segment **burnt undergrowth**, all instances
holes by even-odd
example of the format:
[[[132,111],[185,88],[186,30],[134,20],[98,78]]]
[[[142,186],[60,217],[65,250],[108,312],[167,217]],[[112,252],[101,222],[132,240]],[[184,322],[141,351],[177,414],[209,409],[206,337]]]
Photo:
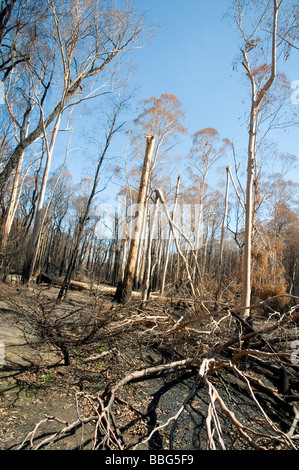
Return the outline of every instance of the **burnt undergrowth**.
[[[59,305],[55,304],[55,288],[30,292],[22,289],[12,297],[13,288],[9,287],[5,292],[8,311],[2,314],[2,320],[22,332],[26,356],[25,365],[9,357],[1,369],[1,407],[3,424],[1,449],[38,449],[187,450],[223,449],[234,450],[260,449],[269,450],[298,449],[299,440],[298,429],[299,370],[296,352],[298,333],[298,299],[290,296],[288,305],[281,311],[272,307],[275,300],[263,301],[252,307],[250,321],[240,319],[240,310],[226,307],[214,311],[209,306],[190,303],[179,306],[166,298],[152,298],[144,304],[136,297],[127,305],[112,304],[113,294],[109,292],[70,292],[68,300]],[[24,408],[28,413],[28,396],[30,396],[30,413],[24,420]],[[16,416],[12,433],[11,417]],[[38,361],[33,353],[38,352]]]

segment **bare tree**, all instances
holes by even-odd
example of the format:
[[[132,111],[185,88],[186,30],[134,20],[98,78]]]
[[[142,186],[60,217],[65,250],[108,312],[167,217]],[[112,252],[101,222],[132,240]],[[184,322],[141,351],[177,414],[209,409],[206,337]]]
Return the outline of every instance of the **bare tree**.
[[[199,186],[198,195],[198,203],[200,207],[201,214],[198,218],[197,227],[198,236],[202,236],[204,231],[203,226],[203,218],[209,222],[209,218],[207,214],[204,214],[205,204],[207,196],[207,181],[208,175],[212,167],[225,153],[227,148],[230,143],[228,139],[221,139],[217,130],[213,128],[206,128],[196,132],[193,136],[192,145],[189,156],[190,164],[189,170],[193,183]],[[202,273],[205,269],[208,238],[208,232],[205,237],[203,257],[201,261]],[[209,226],[207,222],[207,233]],[[198,256],[200,253],[200,249],[198,249]]]
[[[32,54],[36,44],[37,36],[39,36],[38,30],[40,26],[46,18],[46,10],[42,1],[38,0],[34,2],[30,0],[2,0],[0,7],[0,72],[2,76],[2,81],[6,80],[14,69],[19,66],[30,62]]]
[[[16,162],[17,166],[27,146],[40,136],[44,139],[46,151],[46,164],[43,175],[32,235],[28,245],[26,258],[23,271],[23,280],[26,282],[30,280],[41,227],[44,207],[44,199],[55,143],[65,111],[89,98],[93,98],[115,92],[117,88],[113,76],[113,69],[110,65],[120,53],[130,47],[134,47],[134,42],[141,30],[141,19],[133,19],[133,10],[116,10],[106,9],[97,2],[91,1],[83,3],[76,0],[65,6],[59,2],[48,0],[48,20],[45,25],[46,46],[37,51],[35,60],[39,67],[29,68],[28,73],[31,80],[31,89],[27,92],[39,111],[39,116],[35,120],[36,127],[19,142],[3,171],[9,173]],[[58,103],[53,107],[49,90],[57,92]],[[102,81],[96,80],[99,75],[103,76]],[[52,113],[46,114],[51,105]],[[22,153],[18,152],[22,147]]]
[[[63,2],[52,0],[47,0],[47,21],[41,24],[44,41],[37,44],[36,53],[39,57],[44,56],[39,61],[39,70],[33,67],[32,74],[37,75],[42,82],[44,89],[40,101],[44,111],[36,119],[24,140],[16,145],[12,151],[9,159],[0,174],[0,187],[2,187],[9,176],[16,167],[25,149],[40,137],[45,129],[55,122],[67,107],[80,102],[90,96],[94,96],[98,93],[110,93],[114,91],[110,86],[113,73],[112,66],[124,52],[135,47],[138,38],[143,31],[143,18],[136,16],[134,10],[128,7],[122,8],[112,8],[94,0],[82,3],[78,0]],[[51,71],[51,76],[46,79],[41,77],[41,70],[47,61],[55,65],[55,83],[52,79],[54,70]],[[63,86],[59,89],[54,85],[58,82],[60,76]],[[57,91],[57,101],[53,100],[54,92],[50,97],[49,88],[52,92]],[[98,81],[96,87],[90,83],[96,76]],[[109,69],[109,74],[104,77],[104,73]]]
[[[222,223],[221,230],[220,246],[219,263],[218,285],[218,293],[220,293],[222,283],[223,265],[223,258],[224,240],[226,224],[227,220],[228,208],[229,186],[231,168],[229,165],[226,169],[226,182],[225,201],[225,205]]]
[[[235,0],[237,11],[236,20],[243,39],[243,45],[241,49],[243,66],[250,84],[251,105],[250,109],[246,190],[244,246],[243,261],[242,295],[243,317],[249,316],[249,307],[251,299],[251,260],[253,217],[253,200],[254,178],[256,166],[256,159],[258,124],[259,113],[268,96],[277,76],[277,70],[278,52],[286,46],[283,38],[288,39],[292,26],[298,14],[298,4],[291,2],[274,0],[270,1],[254,2],[254,9],[251,2]]]
[[[134,144],[138,147],[138,143],[142,143],[142,136],[145,134],[156,136],[156,143],[154,151],[151,172],[153,173],[158,167],[161,172],[161,166],[165,165],[168,156],[178,143],[181,136],[187,134],[187,130],[183,125],[183,121],[185,117],[185,113],[182,109],[182,104],[176,96],[172,94],[163,93],[159,98],[153,96],[140,102],[142,109],[140,113],[134,122],[135,128]]]
[[[114,135],[120,130],[123,124],[118,125],[117,120],[122,108],[123,103],[115,106],[112,118],[110,121],[108,130],[104,144],[103,149],[100,153],[93,181],[92,188],[82,215],[79,221],[78,228],[70,260],[65,277],[60,289],[57,299],[57,304],[61,301],[67,292],[69,287],[77,258],[82,236],[83,230],[88,219],[92,203],[96,193],[99,182],[99,176],[102,165]]]
[[[169,231],[169,233],[167,241],[166,249],[165,258],[162,276],[161,287],[161,295],[165,294],[164,293],[166,277],[169,259],[170,246],[172,237],[172,230],[170,226]],[[171,217],[171,221],[174,222],[176,206],[177,206],[178,195],[179,193],[179,189],[181,178],[178,174],[176,189],[174,203],[173,209]]]
[[[208,174],[212,167],[223,155],[229,143],[228,139],[220,139],[218,131],[213,128],[207,128],[199,131],[194,134],[189,157],[190,161],[190,169],[191,177],[195,178],[199,178],[200,189],[199,193],[199,203],[202,204],[204,203],[207,181]]]
[[[155,201],[155,195],[152,194],[155,188],[164,186],[163,182],[168,180],[170,169],[169,161],[174,169],[175,161],[171,155],[181,136],[188,132],[182,123],[185,115],[182,109],[182,105],[175,95],[164,93],[158,98],[154,96],[140,101],[141,111],[134,122],[135,125],[130,135],[133,151],[133,156],[139,158],[143,147],[144,135],[155,135],[155,144],[150,165],[145,196],[145,201],[144,214],[150,214],[151,210],[151,201]],[[143,271],[148,268],[146,240],[148,234],[148,246],[153,244],[150,240],[150,234],[151,230],[148,226],[149,217],[143,217],[140,228],[140,242],[137,249],[135,279],[137,285],[143,283],[143,277],[148,275]],[[161,253],[161,239],[157,251],[158,255],[155,269],[159,269],[160,265],[159,256]],[[140,179],[140,173],[141,169],[135,167],[131,176],[136,176]],[[167,167],[167,175],[164,174]]]
[[[23,81],[24,75],[22,71],[8,77],[5,95],[5,102],[8,113],[7,120],[7,127],[13,127],[13,137],[16,142],[19,143],[25,138],[28,133],[30,122],[30,117],[34,104],[29,97],[23,96],[20,100],[20,94],[16,91],[18,83],[18,87],[22,83],[25,90],[26,84],[26,77]],[[12,190],[8,203],[4,220],[2,225],[1,242],[1,250],[3,254],[5,251],[13,220],[16,212],[20,197],[22,184],[21,181],[23,161],[26,152],[23,152],[20,157],[18,164],[14,172]]]

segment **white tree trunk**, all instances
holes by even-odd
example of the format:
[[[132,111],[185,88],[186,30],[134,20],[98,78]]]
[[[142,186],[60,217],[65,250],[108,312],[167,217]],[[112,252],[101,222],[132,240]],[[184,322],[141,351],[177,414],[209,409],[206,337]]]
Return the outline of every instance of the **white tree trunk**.
[[[9,203],[7,214],[4,223],[2,231],[1,248],[1,252],[5,252],[13,221],[18,205],[21,193],[19,186],[21,173],[22,163],[23,163],[24,151],[18,163],[16,170],[11,197]]]
[[[225,202],[224,213],[222,222],[221,233],[220,244],[219,265],[218,290],[218,294],[220,293],[221,289],[222,282],[223,266],[223,255],[224,237],[227,218],[228,210],[228,203],[229,189],[230,173],[231,169],[229,165],[226,169],[226,183]]]
[[[164,293],[166,276],[168,265],[169,260],[169,256],[171,240],[172,230],[170,226],[169,233],[167,243],[165,259],[162,277],[161,291],[161,295],[165,294]],[[176,209],[179,190],[180,182],[180,176],[179,174],[177,181],[175,197],[173,210],[171,218],[172,222],[174,222],[175,212]]]
[[[242,51],[243,55],[243,65],[246,69],[247,75],[251,83],[251,108],[249,130],[248,155],[246,196],[245,215],[244,250],[243,255],[243,268],[241,305],[244,309],[241,314],[242,318],[247,318],[250,314],[251,292],[251,260],[253,208],[253,195],[254,173],[256,159],[257,116],[262,103],[273,83],[275,79],[277,71],[277,58],[276,54],[277,40],[277,33],[278,13],[281,2],[278,5],[278,0],[273,0],[272,35],[272,46],[271,73],[265,84],[260,88],[257,87],[254,73],[250,67],[246,50]]]
[[[250,131],[249,136],[248,155],[247,178],[246,194],[245,217],[244,249],[243,254],[243,267],[242,290],[242,299],[241,297],[242,307],[246,307],[242,312],[241,317],[245,318],[250,315],[250,311],[249,307],[251,302],[251,258],[252,236],[252,226],[253,204],[253,194],[254,172],[255,163],[256,131],[256,111],[253,106],[251,114]]]
[[[59,129],[63,112],[58,114],[51,137],[50,146],[48,144],[45,126],[44,124],[44,137],[46,145],[47,155],[46,166],[43,175],[35,218],[34,224],[27,250],[25,263],[23,270],[23,282],[29,282],[32,276],[34,270],[36,258],[38,252],[40,240],[45,214],[43,214],[43,210],[46,188],[48,180],[51,164],[54,147],[56,139]]]
[[[159,205],[159,199],[156,198],[153,213],[150,218],[150,224],[149,229],[148,242],[146,252],[146,262],[145,267],[143,284],[142,291],[142,303],[148,299],[151,276],[151,259],[152,243],[155,226],[155,222],[158,209]]]

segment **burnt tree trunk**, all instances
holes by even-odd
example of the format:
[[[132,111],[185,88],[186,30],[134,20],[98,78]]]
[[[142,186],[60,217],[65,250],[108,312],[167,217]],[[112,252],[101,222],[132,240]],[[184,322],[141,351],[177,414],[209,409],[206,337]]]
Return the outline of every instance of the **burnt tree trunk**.
[[[114,302],[125,304],[130,301],[131,297],[137,257],[137,253],[140,235],[140,229],[142,220],[145,201],[147,184],[155,142],[155,136],[150,135],[146,137],[147,142],[139,190],[137,204],[137,209],[135,215],[135,220],[136,222],[133,235],[131,238],[129,251],[123,280],[119,284],[115,293]]]

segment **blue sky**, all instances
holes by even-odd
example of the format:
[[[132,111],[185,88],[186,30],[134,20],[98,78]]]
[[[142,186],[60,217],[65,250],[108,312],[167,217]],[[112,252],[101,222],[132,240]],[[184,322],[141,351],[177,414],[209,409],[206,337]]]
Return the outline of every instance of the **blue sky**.
[[[235,71],[233,65],[238,56],[239,50],[238,33],[235,26],[224,16],[231,3],[231,0],[134,0],[133,3],[139,11],[146,13],[150,23],[159,25],[155,30],[155,36],[150,44],[131,54],[136,67],[136,71],[129,84],[136,89],[135,101],[164,93],[174,94],[182,103],[182,107],[186,114],[185,125],[190,133],[176,150],[177,155],[187,153],[191,145],[191,137],[194,132],[207,127],[216,128],[222,138],[227,138],[235,142],[238,155],[246,159],[247,133],[247,122],[244,115],[248,110],[248,83],[241,65]],[[299,155],[299,126],[274,133],[269,137],[279,144],[280,150]],[[288,63],[282,65],[290,81],[299,80],[299,54],[296,50]],[[298,171],[293,171],[287,176],[298,182]],[[226,165],[231,162],[222,162]],[[290,100],[290,106],[294,106]]]
[[[182,102],[186,113],[187,125],[191,132],[196,131],[204,127],[213,126],[213,121],[220,123],[222,127],[219,132],[228,130],[225,125],[227,118],[223,119],[227,101],[234,103],[234,87],[239,87],[236,76],[232,76],[232,62],[237,51],[234,40],[235,36],[231,32],[227,23],[221,20],[227,9],[229,1],[225,0],[210,2],[195,0],[136,0],[135,5],[141,9],[148,8],[150,18],[153,23],[161,23],[156,32],[156,37],[150,47],[146,47],[135,59],[139,67],[135,80],[140,87],[140,94],[145,96],[158,95],[164,92],[175,94]],[[233,114],[233,119],[237,117],[238,111],[234,105],[229,112]]]
[[[156,36],[151,45],[135,55],[138,70],[134,80],[140,88],[139,92],[141,97],[158,96],[164,92],[175,94],[181,101],[186,114],[186,125],[191,133],[206,127],[215,127],[221,136],[235,140],[244,139],[246,147],[247,125],[243,114],[248,111],[248,83],[241,65],[238,71],[232,68],[239,54],[238,31],[226,16],[228,9],[231,4],[231,0],[214,0],[210,1],[198,0],[135,0],[136,7],[142,11],[148,11],[150,20],[154,23],[161,23],[156,32]],[[299,54],[297,51],[283,67],[290,81],[299,80]],[[288,144],[290,153],[299,150],[299,128],[290,130],[287,139],[283,139],[283,132],[279,139]]]

